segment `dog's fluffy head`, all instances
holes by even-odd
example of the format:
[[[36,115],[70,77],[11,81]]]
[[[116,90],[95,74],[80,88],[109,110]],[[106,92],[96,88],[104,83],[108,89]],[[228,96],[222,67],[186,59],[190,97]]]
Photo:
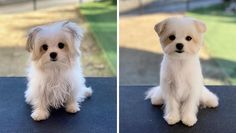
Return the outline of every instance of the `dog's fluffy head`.
[[[154,28],[158,35],[159,36],[161,45],[163,50],[165,54],[172,56],[177,56],[196,55],[199,51],[200,49],[203,44],[203,33],[207,30],[206,26],[203,22],[187,17],[173,17],[164,20],[157,24],[156,24]]]
[[[43,69],[52,68],[67,68],[71,66],[72,64],[80,54],[79,48],[83,33],[81,28],[77,25],[74,23],[68,21],[64,21],[62,22],[58,22],[51,24],[39,26],[33,28],[29,31],[26,48],[31,54],[31,58],[38,68]]]

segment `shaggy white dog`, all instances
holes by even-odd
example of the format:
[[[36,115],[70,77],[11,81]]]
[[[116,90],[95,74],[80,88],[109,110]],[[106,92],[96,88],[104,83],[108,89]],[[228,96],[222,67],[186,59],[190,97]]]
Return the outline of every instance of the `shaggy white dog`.
[[[193,126],[197,121],[196,115],[198,111],[199,103],[205,107],[218,107],[218,99],[216,95],[211,92],[204,86],[202,73],[200,64],[199,55],[199,51],[203,44],[203,34],[207,29],[204,23],[189,17],[172,17],[174,18],[169,18],[155,25],[155,30],[159,36],[161,45],[164,52],[164,56],[161,64],[160,77],[160,86],[152,88],[148,91],[146,95],[146,99],[150,98],[153,105],[158,105],[165,104],[164,119],[171,125],[176,123],[181,120],[185,125],[189,126]]]
[[[83,33],[80,27],[74,23],[67,21],[45,25],[36,27],[30,30],[27,41],[27,49],[30,53],[30,59],[31,63],[28,72],[28,87],[25,93],[26,102],[32,105],[33,110],[31,116],[35,121],[43,120],[47,119],[50,115],[49,111],[51,107],[53,108],[57,108],[65,106],[66,111],[70,113],[75,113],[80,110],[78,102],[82,102],[85,98],[92,95],[92,89],[85,86],[85,80],[83,76],[82,71],[80,64],[80,53],[79,48]]]

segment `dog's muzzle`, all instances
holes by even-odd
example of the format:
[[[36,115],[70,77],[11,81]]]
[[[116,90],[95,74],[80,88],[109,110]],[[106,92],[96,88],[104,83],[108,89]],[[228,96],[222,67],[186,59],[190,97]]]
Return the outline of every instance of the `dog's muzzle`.
[[[176,45],[176,49],[178,50],[174,51],[178,53],[183,53],[184,52],[183,47],[184,49],[184,45],[181,43],[177,43]]]
[[[51,54],[50,52],[50,57],[51,61],[56,61],[57,59],[56,60],[57,54],[56,52],[52,52]]]

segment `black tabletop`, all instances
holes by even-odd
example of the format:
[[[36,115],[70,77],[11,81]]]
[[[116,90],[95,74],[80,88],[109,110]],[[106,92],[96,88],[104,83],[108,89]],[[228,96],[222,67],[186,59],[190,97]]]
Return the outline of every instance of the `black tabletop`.
[[[229,87],[223,86],[209,86],[208,88],[219,96],[219,107],[215,109],[200,109],[198,115],[198,121],[196,125],[190,128],[186,126],[184,126],[181,122],[175,125],[171,126],[168,125],[163,118],[163,107],[159,106],[152,106],[149,100],[144,101],[144,94],[151,86],[124,86],[120,88],[120,133],[236,133],[236,87],[234,86]]]
[[[70,114],[66,112],[63,108],[56,110],[52,110],[50,117],[46,121],[34,122],[30,116],[31,112],[31,107],[25,103],[24,94],[25,89],[26,91],[26,84],[27,82],[25,78],[6,78],[2,77],[0,80],[0,133],[39,133],[116,133],[116,78],[87,78],[86,84],[92,87],[94,92],[92,97],[88,99],[82,103],[81,111],[76,114]]]

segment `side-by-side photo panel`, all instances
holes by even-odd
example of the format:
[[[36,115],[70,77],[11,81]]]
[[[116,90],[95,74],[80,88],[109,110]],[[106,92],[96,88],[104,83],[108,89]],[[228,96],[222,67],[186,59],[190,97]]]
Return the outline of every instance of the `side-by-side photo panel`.
[[[117,77],[117,10],[117,2],[113,0],[98,1],[84,0],[2,0],[0,3],[0,61],[0,132],[3,133],[17,132],[21,133],[42,132],[47,132],[54,133],[58,132],[65,133],[75,133],[79,132],[90,133],[115,133],[117,130]]]
[[[181,133],[185,132],[202,133],[236,133],[236,100],[234,100],[236,92],[236,56],[235,52],[236,46],[236,0],[230,0],[0,0],[0,124],[0,133],[45,133],[133,133]]]
[[[133,132],[137,133],[150,132],[223,132],[227,129],[230,132],[236,131],[232,123],[236,122],[236,117],[231,114],[236,111],[235,107],[230,105],[236,104],[233,98],[235,93],[236,77],[236,55],[234,51],[236,29],[235,31],[236,24],[234,20],[235,12],[235,6],[233,1],[209,0],[205,1],[199,0],[186,1],[176,0],[164,1],[146,0],[142,1],[138,0],[119,0],[119,12],[120,16],[119,25],[119,35],[120,39],[119,50],[119,72],[120,98],[119,102],[120,106],[120,117],[119,121],[120,127],[120,133],[128,133]],[[222,119],[225,123],[218,124]]]

